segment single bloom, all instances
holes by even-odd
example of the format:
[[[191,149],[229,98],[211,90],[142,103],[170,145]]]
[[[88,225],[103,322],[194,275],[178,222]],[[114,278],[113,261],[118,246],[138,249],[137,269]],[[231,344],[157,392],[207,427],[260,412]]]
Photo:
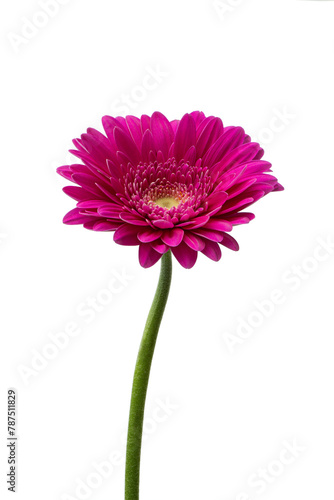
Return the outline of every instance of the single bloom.
[[[119,244],[139,246],[139,263],[146,268],[156,263],[164,253],[170,250],[183,267],[190,268],[195,264],[199,251],[216,262],[221,258],[221,245],[235,251],[239,249],[237,241],[229,234],[235,225],[248,223],[254,218],[254,214],[242,211],[270,192],[284,189],[271,173],[271,164],[261,159],[264,152],[258,143],[253,142],[241,127],[230,126],[224,127],[221,119],[196,111],[170,122],[161,112],[155,112],[151,116],[102,117],[105,135],[92,128],[73,141],[75,149],[69,151],[82,162],[59,167],[56,172],[77,185],[64,187],[64,192],[77,201],[76,208],[67,213],[63,221],[67,224],[82,224],[86,229],[114,232],[114,241]]]

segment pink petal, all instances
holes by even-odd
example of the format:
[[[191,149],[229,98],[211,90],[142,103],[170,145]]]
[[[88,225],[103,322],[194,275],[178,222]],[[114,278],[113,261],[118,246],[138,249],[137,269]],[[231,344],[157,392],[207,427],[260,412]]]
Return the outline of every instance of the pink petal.
[[[247,197],[247,198],[240,199],[236,198],[227,201],[224,206],[220,213],[221,214],[225,214],[229,212],[234,211],[240,210],[253,203],[255,198],[251,197]]]
[[[131,137],[120,128],[116,127],[114,130],[114,137],[117,145],[120,151],[126,154],[126,155],[134,165],[138,164],[140,160],[139,150],[133,141]]]
[[[259,160],[263,157],[264,153],[264,151],[261,147],[258,152],[254,158],[255,160]]]
[[[254,159],[256,155],[260,148],[260,146],[256,143],[249,143],[247,144],[243,144],[232,151],[227,155],[223,158],[222,165],[225,171],[226,171],[236,165],[244,163]]]
[[[186,222],[181,223],[177,226],[187,229],[193,229],[204,226],[210,219],[211,218],[207,215],[202,216],[194,217],[193,220]]]
[[[241,193],[246,191],[249,187],[253,185],[257,182],[256,177],[252,179],[246,180],[245,182],[241,182],[233,185],[228,191],[228,199],[230,199],[240,194]]]
[[[224,215],[224,219],[225,218],[233,224],[233,226],[235,225],[248,223],[256,217],[253,213],[245,212],[240,212],[242,213],[232,214],[228,214]]]
[[[98,211],[99,215],[104,216],[102,217],[118,218],[123,211],[123,209],[121,206],[110,203],[102,206],[98,207]]]
[[[204,240],[198,236],[195,235],[190,232],[188,232],[184,234],[183,241],[192,249],[196,251],[202,251],[205,246]]]
[[[196,144],[196,149],[198,157],[202,157],[206,151],[210,148],[222,133],[223,131],[223,125],[221,119],[217,118],[211,118],[206,125],[199,137]]]
[[[142,138],[142,135],[140,119],[134,116],[130,115],[129,115],[125,117],[125,119],[127,126],[132,138],[138,149],[139,151],[141,147]]]
[[[148,129],[150,129],[150,120],[151,120],[149,116],[147,115],[142,115],[140,119],[141,123],[141,128],[143,136],[145,132]]]
[[[85,222],[83,225],[84,228],[91,230],[93,230],[94,226],[96,223],[96,221],[88,221],[90,222]]]
[[[99,190],[96,185],[96,179],[92,176],[84,174],[73,174],[72,177],[73,181],[83,187],[88,191],[94,194],[95,196],[99,194]]]
[[[154,230],[155,229],[147,229],[147,230],[139,232],[137,236],[138,236],[139,241],[143,242],[144,243],[148,243],[153,241],[161,237],[163,231],[158,229]]]
[[[139,249],[139,261],[142,267],[147,268],[151,267],[153,265],[161,258],[161,254],[157,252],[148,244],[140,244]]]
[[[152,222],[154,226],[163,229],[167,229],[175,227],[173,226],[175,225],[171,222],[164,219],[159,219],[157,220],[153,220]]]
[[[167,119],[163,114],[159,112],[154,112],[151,118],[151,126],[150,126],[154,140],[156,151],[160,150],[166,160],[168,159],[167,155],[170,147],[174,139],[174,134],[170,123]]]
[[[173,130],[174,136],[176,132],[179,124],[180,122],[180,120],[172,120],[170,123]]]
[[[203,112],[199,111],[195,111],[190,113],[194,120],[196,125],[197,128],[205,118],[205,114]]]
[[[134,214],[128,213],[123,211],[120,215],[120,218],[124,221],[134,225],[141,226],[146,226],[148,225],[146,221],[141,217],[139,216],[135,216]]]
[[[70,225],[82,224],[89,221],[93,220],[92,217],[86,216],[81,214],[80,209],[76,208],[74,209],[73,209],[65,215],[63,219],[63,223]]]
[[[161,238],[164,243],[169,246],[172,247],[178,246],[181,242],[183,238],[184,232],[183,230],[178,228],[173,228],[175,229],[167,230],[163,231]]]
[[[112,151],[110,147],[110,142],[107,137],[97,130],[93,128],[88,128],[87,131],[88,135],[92,138],[94,138],[94,146],[99,149],[100,152],[103,152],[106,157],[110,157],[109,156]]]
[[[91,193],[80,187],[74,186],[67,186],[63,188],[63,192],[77,201],[87,200],[91,199],[92,195]]]
[[[90,199],[86,201],[80,201],[77,205],[78,208],[84,209],[99,208],[107,204],[107,200],[94,200]]]
[[[150,130],[146,130],[143,136],[141,151],[143,162],[144,162],[148,163],[149,161],[150,156],[149,156],[151,151],[155,151],[155,144],[153,138],[153,136]]]
[[[233,227],[231,223],[225,220],[212,218],[203,228],[204,229],[212,229],[218,231],[231,231]]]
[[[138,245],[139,243],[137,236],[138,229],[136,226],[132,226],[128,224],[124,224],[118,228],[114,234],[114,241],[119,244],[123,245],[130,246]]]
[[[216,209],[218,207],[222,207],[222,206],[225,202],[226,198],[227,200],[228,195],[226,192],[222,191],[217,191],[208,196],[205,201],[209,204],[208,205],[207,211]]]
[[[72,170],[71,172],[70,166],[66,165],[67,166],[62,166],[57,168],[56,171],[58,174],[62,176],[66,179],[71,181],[72,179]]]
[[[218,244],[218,243],[207,240],[206,240],[205,244],[205,248],[202,251],[202,253],[212,260],[216,262],[220,260],[222,253],[221,255],[221,250]]]
[[[193,267],[196,262],[197,258],[197,252],[193,250],[187,245],[183,242],[181,242],[181,244],[177,247],[175,247],[171,249],[173,254],[178,261],[184,268],[189,269]]]
[[[166,253],[169,248],[167,245],[160,240],[156,240],[158,241],[153,241],[151,244],[152,248],[158,252],[158,253],[162,254]]]
[[[120,226],[120,224],[104,221],[99,221],[94,224],[93,229],[96,231],[113,231],[119,228]]]
[[[114,157],[114,153],[106,148],[103,143],[101,139],[96,139],[93,135],[89,134],[82,134],[81,138],[83,144],[91,156],[102,168],[106,169],[106,158]],[[101,134],[99,135],[105,139],[105,137]]]
[[[185,162],[189,162],[190,165],[192,165],[195,163],[196,159],[196,150],[195,146],[191,146],[185,154],[184,156],[184,160]]]
[[[175,137],[174,150],[174,156],[176,161],[180,161],[191,146],[195,145],[196,141],[196,129],[195,122],[192,116],[186,113],[181,120],[177,129]]]
[[[233,128],[223,130],[225,131],[208,150],[203,157],[203,164],[209,166],[213,166],[218,162],[222,160],[227,153],[232,150],[237,146],[243,143],[245,132],[241,127],[231,127]]]
[[[196,132],[197,142],[198,140],[206,126],[216,117],[212,116],[207,116],[209,117],[205,117],[200,123],[196,123]]]
[[[223,237],[223,235],[221,232],[212,230],[208,230],[200,228],[193,231],[196,235],[202,236],[204,238],[208,239],[212,241],[218,242],[222,241]]]
[[[224,232],[223,239],[220,243],[222,245],[234,251],[238,251],[239,249],[239,245],[237,241],[230,235]]]
[[[110,116],[104,116],[103,115],[102,120],[103,127],[111,144],[115,146],[116,144],[114,138],[114,129],[117,127],[123,128],[123,127],[122,123],[115,118]]]
[[[113,178],[118,179],[123,175],[122,169],[120,165],[117,160],[117,155],[115,158],[115,161],[107,160],[107,165],[109,173]]]

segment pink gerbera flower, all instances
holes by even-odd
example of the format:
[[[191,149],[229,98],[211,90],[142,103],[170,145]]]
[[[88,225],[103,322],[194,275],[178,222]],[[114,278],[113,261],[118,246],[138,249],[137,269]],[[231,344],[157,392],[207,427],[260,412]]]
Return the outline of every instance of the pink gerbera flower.
[[[73,141],[76,149],[69,151],[79,158],[82,163],[58,167],[57,172],[77,185],[65,187],[64,192],[76,200],[78,205],[64,217],[64,224],[82,224],[85,228],[100,231],[113,231],[115,242],[122,245],[139,245],[139,262],[144,267],[152,267],[169,249],[184,268],[190,268],[196,263],[198,251],[217,262],[221,257],[221,245],[233,250],[238,250],[238,243],[229,233],[235,225],[247,223],[255,217],[252,213],[241,211],[270,192],[284,189],[271,173],[271,164],[262,160],[263,152],[259,144],[252,142],[241,127],[224,127],[221,119],[197,111],[184,115],[182,119],[169,122],[163,114],[156,112],[151,116],[102,117],[105,135],[90,127],[80,138]]]

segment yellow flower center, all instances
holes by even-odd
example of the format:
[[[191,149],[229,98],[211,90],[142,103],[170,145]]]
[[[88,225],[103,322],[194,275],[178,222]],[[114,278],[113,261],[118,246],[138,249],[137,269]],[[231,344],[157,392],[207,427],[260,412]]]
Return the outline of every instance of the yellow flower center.
[[[161,207],[169,209],[173,207],[177,207],[180,203],[181,200],[178,200],[172,197],[163,197],[156,200],[155,199],[155,204],[156,204]]]

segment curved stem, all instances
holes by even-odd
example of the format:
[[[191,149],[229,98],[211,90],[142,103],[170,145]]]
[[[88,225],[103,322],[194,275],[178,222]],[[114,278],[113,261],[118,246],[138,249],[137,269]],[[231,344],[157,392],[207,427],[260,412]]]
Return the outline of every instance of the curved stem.
[[[171,251],[169,251],[162,256],[161,263],[161,270],[158,284],[154,298],[146,323],[137,358],[133,382],[129,417],[126,458],[125,485],[125,500],[139,500],[140,461],[143,423],[146,396],[152,360],[157,337],[160,325],[167,301],[171,282],[172,266]]]

